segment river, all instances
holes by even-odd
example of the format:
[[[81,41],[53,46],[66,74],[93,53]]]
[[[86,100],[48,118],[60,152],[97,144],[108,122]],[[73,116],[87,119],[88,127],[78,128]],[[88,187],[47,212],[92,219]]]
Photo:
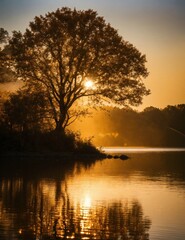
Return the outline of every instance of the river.
[[[1,164],[0,175],[0,239],[5,240],[15,240],[22,239],[26,240],[73,239],[97,239],[124,240],[128,239],[137,240],[185,240],[185,149],[139,148],[101,148],[108,153],[127,154],[130,158],[127,160],[111,159],[107,159],[90,163],[86,160],[75,163],[66,161],[62,162],[56,157],[53,159],[42,159],[42,164],[37,164],[37,161],[30,159],[16,159],[16,165],[13,158],[6,164]]]

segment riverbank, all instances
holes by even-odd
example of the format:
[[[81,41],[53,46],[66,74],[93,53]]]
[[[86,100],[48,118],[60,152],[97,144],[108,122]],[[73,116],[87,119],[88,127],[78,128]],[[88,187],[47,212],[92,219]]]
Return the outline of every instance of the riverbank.
[[[96,160],[100,160],[108,158],[120,159],[125,160],[129,158],[127,155],[121,154],[116,155],[114,154],[107,154],[103,152],[98,151],[95,153],[89,153],[71,152],[52,152],[48,151],[50,152],[6,152],[0,153],[1,158],[12,158],[12,157],[16,159],[17,158],[34,158],[39,159],[37,158],[45,159],[53,157],[51,158],[57,158],[63,160],[68,160],[72,161],[81,160],[86,160],[86,161],[94,159]]]

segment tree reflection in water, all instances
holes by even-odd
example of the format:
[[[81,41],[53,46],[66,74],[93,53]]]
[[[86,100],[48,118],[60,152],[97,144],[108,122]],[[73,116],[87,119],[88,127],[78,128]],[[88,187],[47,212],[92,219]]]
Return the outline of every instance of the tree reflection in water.
[[[113,239],[124,240],[128,239],[139,240],[145,240],[149,239],[149,234],[148,234],[151,223],[150,219],[144,216],[142,209],[142,207],[138,201],[128,202],[114,202],[110,203],[104,202],[97,202],[94,206],[87,197],[84,202],[75,202],[69,195],[66,181],[61,181],[57,180],[53,181],[49,180],[29,181],[19,179],[17,180],[2,180],[0,184],[0,206],[1,210],[0,223],[0,229],[4,231],[4,234],[7,238],[7,232],[9,232],[9,239],[35,240],[74,239]],[[10,208],[12,212],[8,212]]]

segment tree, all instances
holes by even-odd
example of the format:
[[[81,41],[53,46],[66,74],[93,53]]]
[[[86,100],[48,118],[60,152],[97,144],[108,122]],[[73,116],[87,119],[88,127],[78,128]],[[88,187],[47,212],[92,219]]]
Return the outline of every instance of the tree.
[[[4,103],[4,114],[3,118],[6,123],[9,127],[12,130],[20,132],[37,131],[43,130],[47,123],[46,120],[46,114],[49,115],[48,110],[48,108],[46,112],[46,107],[47,105],[46,100],[43,94],[36,92],[29,92],[26,90],[20,90],[15,93],[11,94],[9,99]]]
[[[10,59],[11,59],[11,52],[8,44],[9,36],[8,32],[3,28],[0,28],[0,83],[4,83],[8,82],[15,81],[15,76],[12,67],[12,63]]]
[[[140,114],[144,121],[145,122],[150,125],[154,127],[155,127],[159,126],[157,127],[162,128],[164,129],[166,126],[165,118],[164,115],[160,109],[155,107],[150,106],[150,107],[145,108],[141,114]]]
[[[56,130],[62,131],[82,113],[74,107],[82,98],[86,97],[91,103],[95,103],[100,105],[106,102],[122,106],[129,105],[137,105],[141,103],[143,96],[148,95],[149,91],[144,86],[143,80],[148,74],[145,66],[146,58],[133,45],[128,42],[123,40],[116,30],[106,23],[103,17],[98,16],[96,12],[92,10],[82,11],[72,10],[68,8],[62,8],[54,12],[48,13],[44,16],[36,17],[29,27],[23,35],[21,32],[14,32],[11,42],[12,52],[13,58],[16,63],[17,72],[27,86],[31,86],[37,88],[42,89],[48,99],[52,111],[52,115],[56,125]],[[88,82],[90,78],[92,82]]]
[[[5,54],[3,50],[2,46],[0,48],[0,83],[4,82],[4,62]],[[4,28],[0,28],[0,46],[1,44],[2,45],[6,44],[8,37],[8,33]]]
[[[185,137],[185,123],[184,125],[185,119],[185,104],[180,104],[173,106],[169,105],[165,108],[163,109],[163,113],[166,119],[167,124],[169,129],[170,129],[180,136],[180,135],[184,137]]]
[[[0,28],[0,44],[6,43],[8,39],[8,33],[4,28]]]

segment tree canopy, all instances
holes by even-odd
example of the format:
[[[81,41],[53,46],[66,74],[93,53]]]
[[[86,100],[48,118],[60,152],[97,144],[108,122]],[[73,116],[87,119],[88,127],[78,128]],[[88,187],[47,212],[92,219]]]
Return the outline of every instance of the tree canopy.
[[[42,130],[42,129],[46,128],[47,123],[46,120],[46,115],[49,115],[48,111],[46,108],[45,98],[42,93],[35,92],[31,92],[26,89],[26,90],[21,89],[15,93],[12,93],[7,101],[5,101],[3,108],[3,118],[7,125],[9,125],[9,128],[12,129],[16,130],[20,132],[27,132],[31,130],[34,131]]]
[[[15,76],[12,67],[11,56],[11,52],[8,44],[9,36],[8,32],[3,28],[0,28],[0,83],[5,83],[15,81]]]
[[[149,94],[142,80],[147,77],[148,73],[145,66],[146,58],[131,44],[123,39],[118,33],[110,24],[106,23],[103,17],[98,16],[96,12],[92,10],[82,11],[72,10],[68,8],[61,8],[54,12],[48,13],[44,16],[35,17],[34,21],[29,23],[31,24],[24,34],[15,31],[10,42],[11,46],[12,56],[15,63],[16,70],[20,78],[24,81],[26,86],[37,89],[40,92],[44,93],[48,101],[52,115],[56,125],[56,129],[63,130],[82,113],[74,107],[79,100],[85,97],[95,103],[100,105],[106,102],[122,106],[133,105],[137,105],[141,103],[144,96]],[[91,79],[92,84],[88,85],[85,83]]]
[[[0,44],[5,43],[7,42],[8,38],[8,33],[4,28],[0,28]]]

